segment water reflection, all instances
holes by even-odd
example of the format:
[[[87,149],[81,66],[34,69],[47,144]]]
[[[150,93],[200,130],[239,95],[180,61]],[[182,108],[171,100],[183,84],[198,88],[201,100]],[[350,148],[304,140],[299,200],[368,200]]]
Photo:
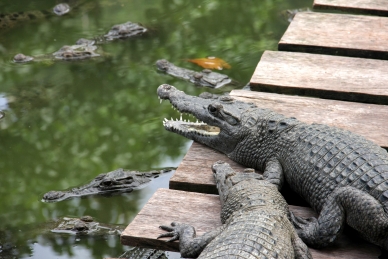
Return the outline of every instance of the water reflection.
[[[97,258],[117,256],[125,251],[118,239],[80,238],[58,235],[47,235],[32,231],[28,234],[31,225],[36,227],[60,217],[90,215],[105,223],[127,225],[159,186],[168,187],[169,174],[157,178],[143,190],[112,197],[92,197],[51,204],[39,202],[46,190],[59,190],[84,184],[97,175],[121,168],[144,171],[165,167],[177,167],[187,149],[189,141],[179,136],[165,131],[162,126],[162,118],[177,117],[175,111],[159,103],[155,90],[160,84],[169,83],[191,95],[196,95],[209,89],[198,88],[186,82],[158,73],[154,65],[157,59],[166,59],[177,65],[199,70],[194,64],[187,63],[184,59],[211,56],[216,56],[228,61],[232,68],[222,72],[244,84],[248,82],[263,50],[274,49],[287,24],[277,18],[280,10],[297,8],[311,4],[306,0],[244,1],[222,0],[209,1],[199,0],[186,1],[96,0],[84,0],[67,15],[24,24],[5,31],[0,31],[0,106],[0,110],[5,110],[6,116],[0,120],[0,197],[0,234],[2,247],[8,241],[16,247],[17,255],[9,254],[18,258],[32,257]],[[54,52],[64,45],[73,44],[78,38],[89,38],[106,33],[107,27],[128,21],[141,23],[151,31],[147,36],[102,45],[105,55],[100,59],[75,62],[40,62],[22,65],[12,63],[12,57],[21,52],[36,55]],[[5,13],[52,8],[52,4],[44,0],[28,1],[22,0],[0,2],[0,9]],[[229,91],[231,88],[221,88],[213,92]],[[5,256],[4,250],[0,256]]]

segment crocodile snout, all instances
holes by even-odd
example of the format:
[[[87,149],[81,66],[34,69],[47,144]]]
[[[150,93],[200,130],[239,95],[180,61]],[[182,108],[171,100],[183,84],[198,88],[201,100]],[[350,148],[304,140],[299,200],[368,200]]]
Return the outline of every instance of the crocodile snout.
[[[163,84],[158,87],[157,92],[158,96],[162,99],[168,99],[171,93],[177,90],[175,87],[168,84]]]

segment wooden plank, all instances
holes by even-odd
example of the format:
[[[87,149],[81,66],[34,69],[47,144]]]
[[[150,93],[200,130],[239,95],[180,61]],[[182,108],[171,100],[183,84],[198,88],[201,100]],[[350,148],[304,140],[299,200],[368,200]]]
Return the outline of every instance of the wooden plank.
[[[295,17],[279,42],[278,49],[284,51],[291,51],[315,53],[358,57],[382,59],[388,59],[388,27],[388,18],[384,17],[380,17],[356,15],[338,14],[307,12],[299,12]]]
[[[222,160],[230,164],[231,167],[236,170],[241,171],[246,168],[227,158],[224,154],[195,142],[192,145],[174,174],[170,179],[169,186],[170,189],[182,190],[194,192],[198,192],[212,194],[218,194],[211,168],[212,165],[217,161]]]
[[[216,227],[221,225],[220,218],[220,201],[217,195],[195,193],[164,189],[159,189],[124,231],[121,236],[121,242],[123,245],[136,246],[172,251],[178,251],[179,241],[168,243],[164,241],[167,239],[155,239],[160,234],[165,232],[157,227],[160,225],[167,225],[174,221],[187,223],[195,227],[198,235],[200,235]],[[332,247],[320,250],[311,249],[312,254],[314,259],[332,259],[345,258],[349,259],[374,258],[378,258],[380,251],[378,247],[367,243],[355,237],[347,235],[343,235]],[[310,209],[293,206],[289,207],[297,216],[308,217],[315,216],[314,212]]]
[[[388,16],[388,0],[372,0],[374,1],[368,0],[314,0],[313,8],[319,10],[337,10],[355,13],[359,13],[375,15]]]
[[[368,103],[388,104],[388,61],[384,60],[367,59],[302,53],[275,51],[265,51],[262,56],[250,81],[251,89],[253,90],[310,96],[314,96],[322,98],[352,101]]]
[[[308,123],[320,123],[345,129],[361,135],[370,140],[373,141],[384,148],[388,148],[388,132],[387,128],[388,116],[388,105],[367,104],[315,98],[267,93],[241,90],[233,90],[230,95],[241,101],[252,102],[256,104],[260,107],[271,109],[286,116],[295,117],[301,121]]]

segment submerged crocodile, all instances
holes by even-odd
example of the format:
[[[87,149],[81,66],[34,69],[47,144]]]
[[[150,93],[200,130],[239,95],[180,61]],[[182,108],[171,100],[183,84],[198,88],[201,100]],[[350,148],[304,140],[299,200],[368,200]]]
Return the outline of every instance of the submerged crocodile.
[[[297,229],[299,235],[308,246],[323,247],[335,241],[340,234],[345,223],[360,233],[363,238],[387,250],[388,249],[388,155],[386,150],[363,137],[342,129],[320,124],[306,124],[294,118],[288,118],[271,110],[259,108],[255,104],[238,101],[229,96],[218,96],[207,93],[202,94],[198,97],[190,96],[172,86],[165,84],[159,87],[157,91],[159,98],[168,100],[180,113],[189,113],[205,123],[191,123],[182,121],[166,120],[162,123],[166,129],[213,148],[225,154],[233,160],[245,166],[263,171],[265,179],[281,187],[284,180],[288,182],[291,188],[307,201],[320,216],[306,220],[298,217],[293,217],[293,222]]]
[[[312,258],[308,248],[298,236],[290,220],[290,214],[288,206],[277,186],[264,180],[262,176],[256,173],[251,169],[247,169],[243,172],[237,173],[226,163],[219,161],[212,166],[221,202],[221,220],[223,225],[197,238],[193,226],[172,222],[171,226],[160,226],[169,233],[162,234],[158,237],[173,237],[167,241],[180,240],[179,247],[182,257],[187,258],[197,257],[202,258],[254,258],[303,259]]]
[[[46,55],[34,56],[28,56],[20,53],[14,56],[13,61],[16,63],[25,63],[33,61],[37,61],[64,60],[68,61],[73,60],[79,60],[92,58],[101,56],[96,51],[97,47],[92,45],[86,44],[77,44],[75,45],[66,45],[57,51],[51,54]]]
[[[12,60],[16,63],[25,63],[33,61],[42,61],[63,60],[67,61],[88,59],[101,56],[101,54],[97,52],[98,49],[96,45],[104,43],[118,39],[123,39],[143,34],[147,31],[147,29],[135,23],[127,22],[127,23],[115,25],[112,28],[108,33],[104,35],[91,40],[82,38],[76,41],[75,45],[66,45],[57,51],[51,54],[40,55],[35,57],[22,54],[23,53],[16,54]]]
[[[122,169],[121,168],[105,174],[101,174],[96,177],[89,183],[80,187],[75,188],[65,191],[51,191],[43,195],[42,201],[47,202],[56,202],[61,201],[75,197],[79,197],[98,194],[101,195],[129,192],[146,186],[152,179],[157,177],[161,174],[172,170],[170,169],[157,170],[148,172],[133,171]]]
[[[200,72],[195,71],[179,67],[176,66],[164,59],[156,61],[156,66],[159,70],[168,74],[175,77],[183,79],[189,81],[194,84],[199,86],[203,86],[213,88],[219,88],[226,85],[235,83],[226,75],[220,73],[214,72],[208,69],[205,69]]]
[[[61,3],[57,5],[51,10],[41,10],[43,11],[38,10],[22,12],[17,12],[6,14],[0,14],[0,29],[6,29],[11,28],[23,22],[30,21],[32,21],[44,18],[55,15],[60,16],[64,15],[70,11],[70,6],[66,3]]]
[[[97,222],[90,216],[85,216],[78,218],[71,218],[65,217],[60,219],[55,222],[56,226],[50,232],[57,233],[63,233],[77,235],[120,235],[126,226],[120,225],[104,224]]]

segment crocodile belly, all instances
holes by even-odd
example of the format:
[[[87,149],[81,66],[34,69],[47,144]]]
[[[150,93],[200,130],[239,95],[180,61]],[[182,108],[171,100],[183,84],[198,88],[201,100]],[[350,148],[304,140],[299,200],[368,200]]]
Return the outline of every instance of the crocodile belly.
[[[320,211],[328,195],[335,189],[342,186],[352,186],[368,193],[383,203],[388,199],[388,156],[386,150],[360,136],[350,132],[324,125],[313,124],[311,125],[301,125],[295,129],[295,143],[289,147],[283,163],[286,179],[294,190],[307,200],[316,211]]]

